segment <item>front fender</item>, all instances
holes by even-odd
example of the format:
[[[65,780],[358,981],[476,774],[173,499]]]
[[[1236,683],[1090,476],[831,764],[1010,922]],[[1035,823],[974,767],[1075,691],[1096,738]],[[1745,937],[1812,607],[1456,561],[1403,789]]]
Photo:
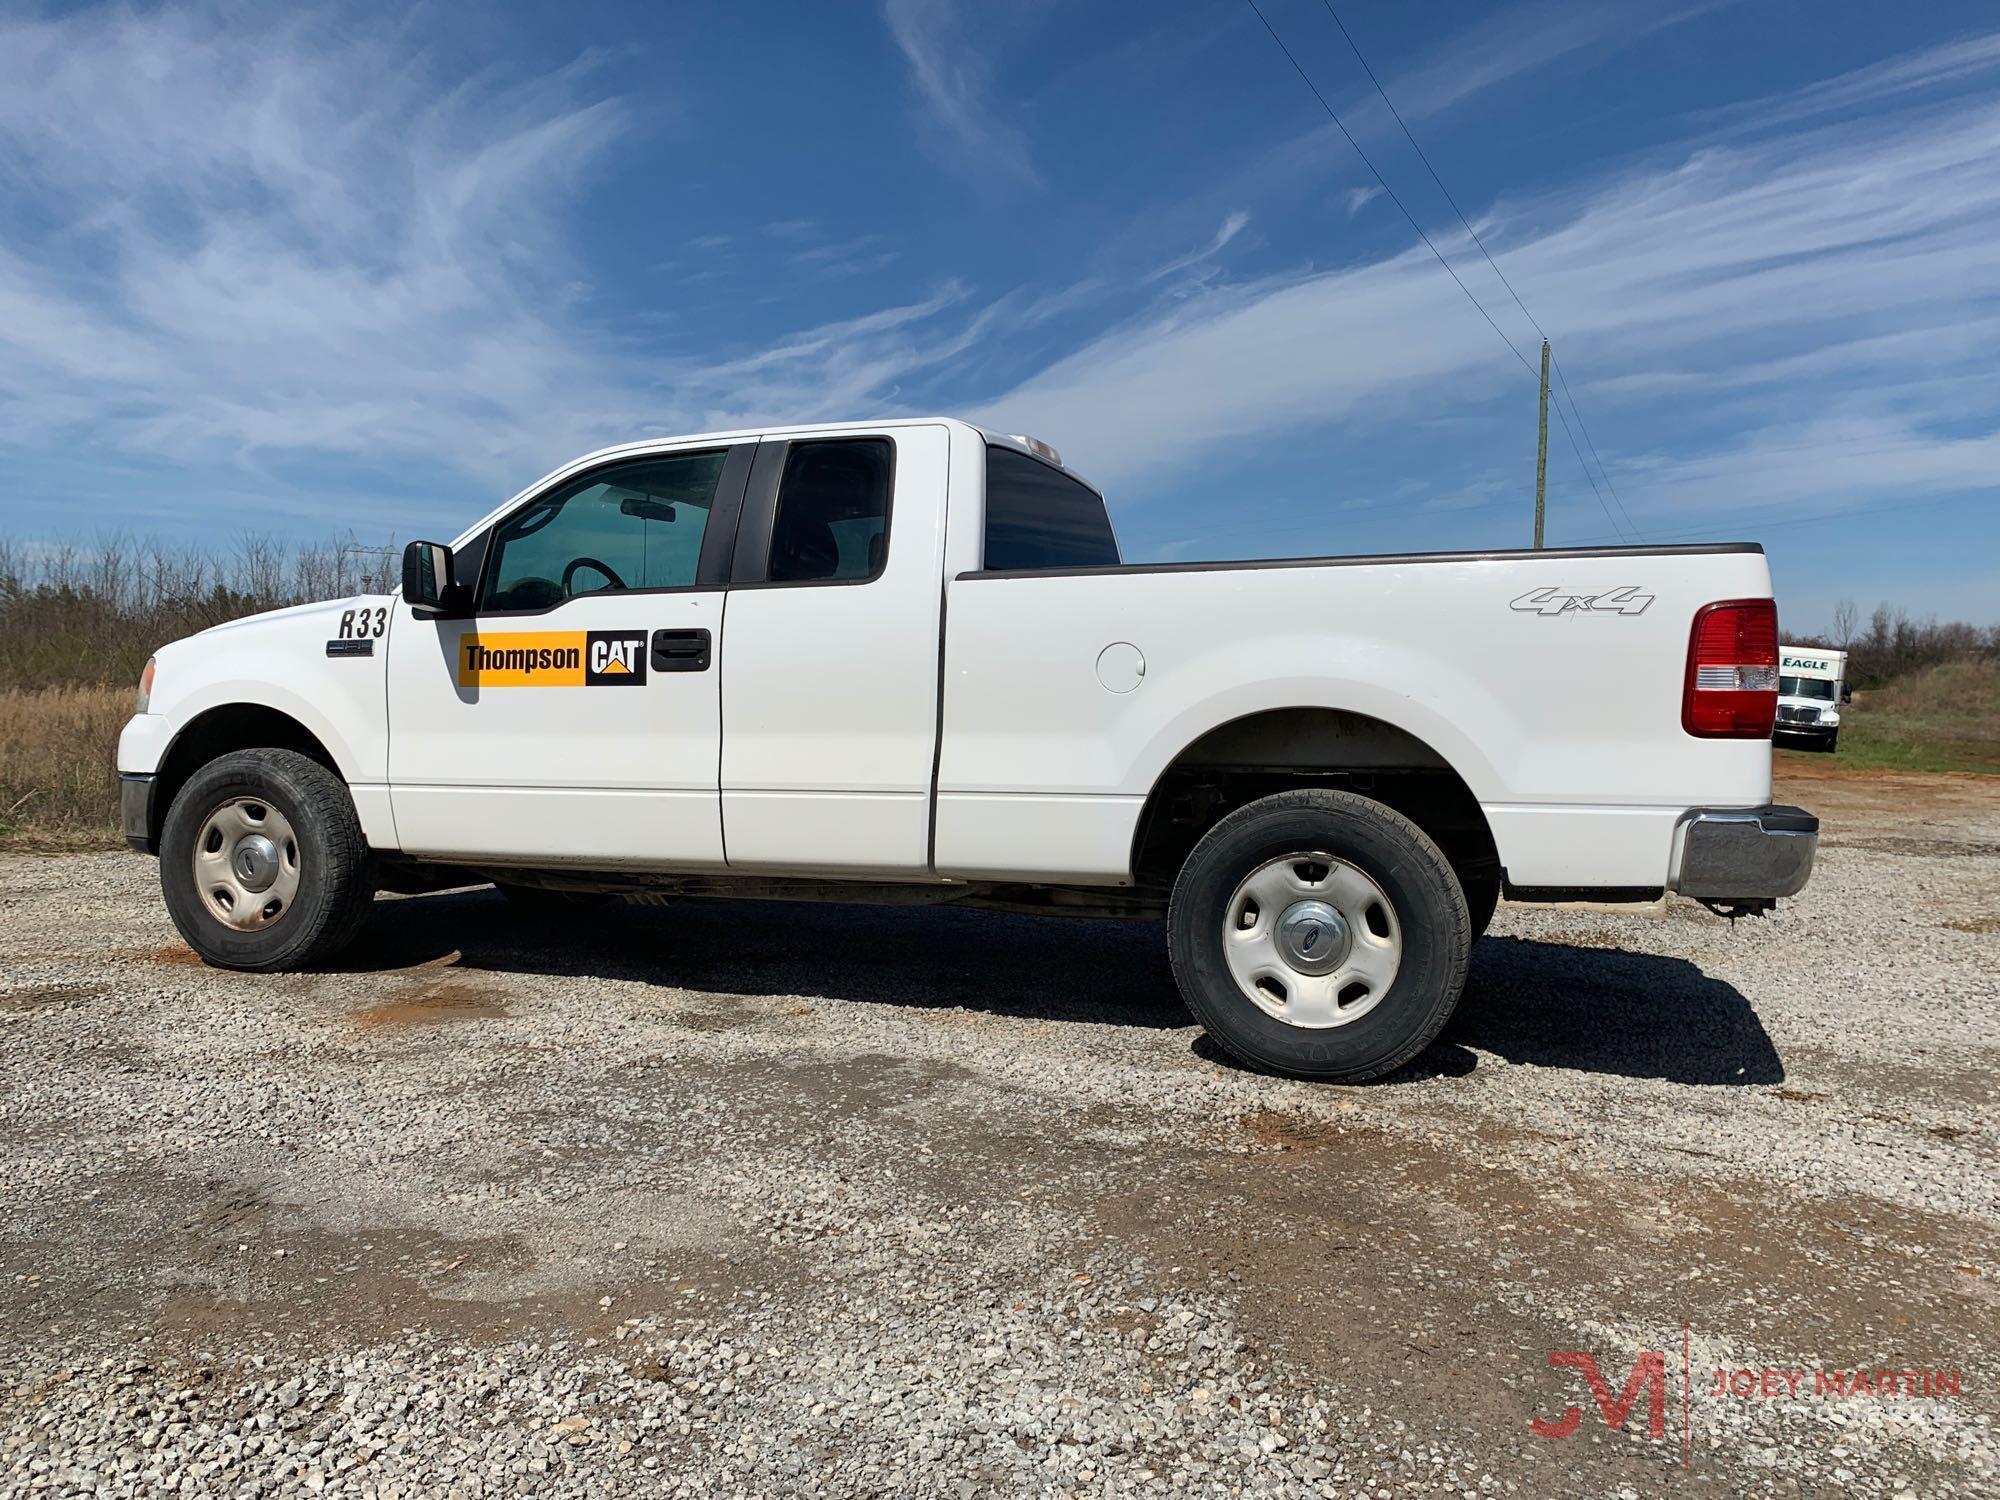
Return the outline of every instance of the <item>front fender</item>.
[[[235,622],[165,646],[157,653],[149,710],[130,719],[120,736],[117,763],[122,777],[151,777],[167,766],[175,745],[204,717],[219,710],[250,707],[284,715],[315,739],[350,789],[371,843],[384,848],[396,842],[387,797],[386,655],[393,616],[387,596],[370,596],[286,610]]]

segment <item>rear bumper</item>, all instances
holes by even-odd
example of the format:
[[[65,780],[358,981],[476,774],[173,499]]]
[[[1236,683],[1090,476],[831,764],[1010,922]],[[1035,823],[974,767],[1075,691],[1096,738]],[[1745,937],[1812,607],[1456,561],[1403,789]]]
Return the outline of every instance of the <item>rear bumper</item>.
[[[1769,806],[1755,809],[1695,809],[1684,817],[1677,832],[1674,877],[1668,887],[1689,898],[1727,902],[1766,901],[1794,895],[1807,884],[1816,855],[1819,820],[1805,810],[1789,806]]]
[[[120,824],[126,842],[136,851],[147,854],[157,854],[157,849],[152,834],[153,822],[152,818],[155,778],[151,773],[120,773]]]

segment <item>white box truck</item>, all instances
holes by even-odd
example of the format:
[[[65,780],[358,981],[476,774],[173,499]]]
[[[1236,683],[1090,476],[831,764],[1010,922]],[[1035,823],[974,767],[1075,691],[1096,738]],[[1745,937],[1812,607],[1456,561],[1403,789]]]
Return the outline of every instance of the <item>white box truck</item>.
[[[1827,752],[1835,751],[1841,719],[1841,706],[1852,698],[1845,682],[1846,652],[1807,646],[1783,645],[1780,649],[1779,699],[1773,737],[1798,743]]]
[[[1012,910],[1160,919],[1184,995],[1222,1044],[1259,1067],[1347,1081],[1387,1072],[1429,1045],[1460,995],[1470,946],[1499,899],[1650,902],[1669,890],[1731,912],[1764,911],[1808,881],[1818,820],[1771,800],[1780,636],[1763,549],[1736,544],[1126,565],[1100,496],[1042,444],[936,418],[650,440],[578,459],[502,505],[450,544],[412,543],[400,592],[309,605],[220,626],[158,652],[118,751],[127,838],[159,859],[168,911],[207,962],[266,972],[324,964],[357,929],[377,889],[407,892],[485,881],[563,923],[608,894],[976,904]],[[760,922],[745,944],[785,940]]]

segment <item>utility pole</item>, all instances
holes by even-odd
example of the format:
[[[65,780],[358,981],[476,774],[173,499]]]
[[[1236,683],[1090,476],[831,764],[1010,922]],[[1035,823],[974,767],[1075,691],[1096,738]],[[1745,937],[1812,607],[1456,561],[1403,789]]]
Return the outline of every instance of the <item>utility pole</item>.
[[[1541,354],[1538,438],[1537,451],[1533,545],[1537,551],[1544,547],[1546,464],[1548,433],[1547,424],[1549,393],[1550,346],[1546,338],[1542,341]]]

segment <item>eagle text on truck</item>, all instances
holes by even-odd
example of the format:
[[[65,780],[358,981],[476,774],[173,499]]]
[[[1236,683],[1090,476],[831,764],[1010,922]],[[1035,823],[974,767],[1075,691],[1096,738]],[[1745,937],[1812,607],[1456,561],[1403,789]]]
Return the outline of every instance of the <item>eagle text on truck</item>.
[[[1471,944],[1500,899],[1643,902],[1673,891],[1730,912],[1762,911],[1804,886],[1816,851],[1817,820],[1770,800],[1779,639],[1766,559],[1755,544],[1123,565],[1103,499],[1041,443],[932,418],[639,442],[577,459],[446,544],[412,543],[399,592],[304,606],[223,625],[159,650],[118,749],[128,841],[158,856],[167,908],[190,946],[215,965],[275,971],[327,963],[363,922],[373,896],[490,881],[522,903],[575,905],[613,893],[963,903],[1017,910],[1163,919],[1184,998],[1220,1043],[1254,1066],[1317,1079],[1364,1080],[1406,1063],[1436,1036],[1459,997]]]

